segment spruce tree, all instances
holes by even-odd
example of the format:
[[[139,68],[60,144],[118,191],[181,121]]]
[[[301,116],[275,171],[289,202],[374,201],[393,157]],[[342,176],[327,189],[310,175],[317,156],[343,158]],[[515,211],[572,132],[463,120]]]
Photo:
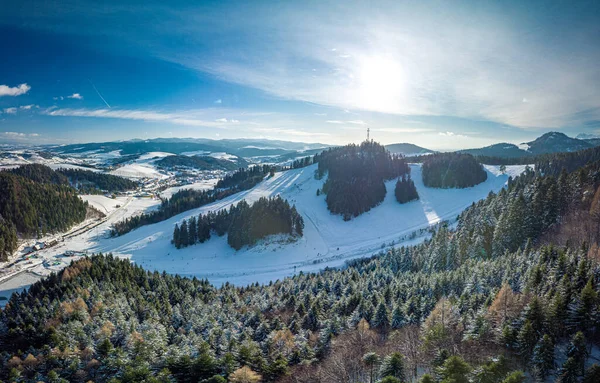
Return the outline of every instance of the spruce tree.
[[[387,377],[395,377],[401,381],[405,381],[405,373],[404,358],[400,353],[396,352],[391,354],[384,358],[380,370],[379,375],[384,378]]]
[[[550,337],[546,333],[540,340],[537,344],[534,350],[532,359],[535,370],[538,376],[543,382],[546,378],[554,368],[554,362],[555,358],[554,353],[554,345]]]

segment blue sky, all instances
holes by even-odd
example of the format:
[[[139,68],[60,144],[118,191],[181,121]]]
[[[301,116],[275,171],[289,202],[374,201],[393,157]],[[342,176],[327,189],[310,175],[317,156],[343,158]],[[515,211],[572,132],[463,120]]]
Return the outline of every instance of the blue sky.
[[[361,141],[370,127],[372,137],[383,143],[410,142],[434,149],[452,149],[481,146],[499,142],[524,142],[552,130],[570,134],[600,132],[600,1],[498,1],[413,1],[343,2],[321,1],[282,2],[184,1],[0,1],[0,142],[35,143],[65,143],[161,137],[193,137],[220,138],[255,137],[336,144]]]

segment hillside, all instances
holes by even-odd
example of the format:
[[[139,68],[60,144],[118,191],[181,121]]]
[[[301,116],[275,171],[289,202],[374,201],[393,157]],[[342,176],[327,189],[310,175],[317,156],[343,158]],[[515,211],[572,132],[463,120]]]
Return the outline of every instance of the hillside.
[[[156,166],[167,169],[181,169],[190,168],[198,170],[221,170],[232,171],[237,169],[240,167],[247,167],[247,162],[240,158],[236,159],[235,161],[217,158],[209,156],[193,156],[173,155],[171,156],[167,156],[155,162]]]
[[[0,171],[0,260],[5,261],[17,248],[17,234],[26,238],[36,238],[48,233],[65,231],[75,224],[85,220],[88,205],[80,199],[74,189],[68,186],[51,183],[42,183],[5,171]]]
[[[423,244],[390,248],[374,256],[347,263],[346,267],[284,278],[264,286],[254,285],[238,287],[228,284],[218,288],[201,279],[188,279],[152,271],[104,255],[85,259],[33,286],[28,293],[14,296],[0,318],[4,331],[0,333],[4,362],[0,378],[46,376],[99,381],[151,381],[161,379],[181,382],[238,381],[237,376],[263,376],[266,382],[345,382],[335,376],[356,376],[358,381],[405,381],[436,382],[425,372],[430,371],[459,382],[525,382],[525,374],[543,379],[557,375],[569,382],[597,382],[600,368],[594,364],[597,352],[596,313],[599,308],[597,247],[586,245],[588,240],[599,241],[594,215],[600,198],[582,198],[596,188],[592,176],[600,171],[594,163],[559,180],[527,170],[503,189],[508,175],[497,175],[500,188],[461,212],[456,225],[437,227]],[[254,189],[273,190],[274,184],[291,190],[310,186],[311,177],[296,185],[310,167],[276,174]],[[172,265],[177,257],[184,267],[210,268],[212,255],[205,249],[196,253],[182,251],[164,263]],[[467,190],[435,190],[448,198],[439,206],[434,205],[442,195],[422,197],[431,189],[423,188],[421,201],[395,207],[429,206],[434,213]],[[129,237],[128,247],[146,246],[140,254],[151,254],[150,246],[161,241],[158,225],[135,244]],[[228,257],[240,272],[249,272],[248,253]],[[329,214],[347,227],[354,227],[360,219],[377,214],[377,208],[349,223]],[[567,234],[591,224],[593,236]],[[337,229],[345,243],[356,240],[355,233]],[[275,258],[262,259],[266,268],[277,269]],[[293,191],[302,209],[316,203],[302,203],[301,192]],[[412,167],[416,186],[420,189],[418,166]],[[270,257],[270,249],[264,249],[256,255]],[[544,245],[545,238],[552,238],[555,245]],[[386,226],[372,228],[378,236]],[[312,217],[315,223],[326,216]],[[290,246],[283,254],[290,258]]]
[[[508,143],[500,143],[476,149],[468,149],[458,151],[462,153],[470,154],[474,156],[496,157],[507,158],[511,158],[528,157],[533,155],[529,152],[520,148],[516,145]]]
[[[574,138],[569,137],[562,133],[558,132],[550,132],[538,137],[536,140],[529,142],[523,144],[528,146],[527,151],[533,154],[557,153],[562,152],[575,152],[581,150],[590,148],[595,146],[588,142]]]
[[[404,156],[411,156],[427,154],[436,152],[410,143],[409,143],[397,143],[385,145],[385,147],[390,153],[395,154],[400,154]]]

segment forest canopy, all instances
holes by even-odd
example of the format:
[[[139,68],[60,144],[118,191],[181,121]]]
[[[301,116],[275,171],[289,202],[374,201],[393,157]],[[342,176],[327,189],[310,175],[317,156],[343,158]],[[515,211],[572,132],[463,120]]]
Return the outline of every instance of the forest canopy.
[[[343,215],[345,220],[355,217],[369,210],[383,201],[386,193],[385,181],[406,175],[410,173],[410,169],[403,156],[390,154],[382,145],[373,141],[365,141],[359,145],[352,144],[343,147],[331,148],[314,157],[314,161],[318,163],[318,176],[322,177],[327,173],[328,177],[323,187],[328,208],[333,213]]]
[[[464,188],[474,186],[487,180],[487,174],[482,165],[470,154],[456,153],[435,153],[424,158],[422,166],[422,175],[424,185],[428,187],[441,188]]]
[[[189,246],[198,243],[202,243],[210,239],[212,232],[219,236],[228,235],[227,241],[230,246],[237,250],[246,245],[253,245],[259,240],[273,234],[285,234],[293,236],[303,236],[304,220],[294,206],[290,206],[287,201],[278,196],[273,198],[261,198],[250,206],[244,199],[236,205],[232,205],[228,210],[224,209],[217,212],[211,212],[185,220],[180,224],[175,226],[172,243],[178,248]]]
[[[68,230],[75,224],[84,220],[87,212],[87,203],[80,199],[74,189],[67,185],[51,183],[40,183],[52,174],[29,174],[32,178],[41,180],[37,182],[9,171],[0,171],[0,260],[6,260],[17,248],[17,233],[23,237],[31,237],[36,238],[49,233],[59,232]]]

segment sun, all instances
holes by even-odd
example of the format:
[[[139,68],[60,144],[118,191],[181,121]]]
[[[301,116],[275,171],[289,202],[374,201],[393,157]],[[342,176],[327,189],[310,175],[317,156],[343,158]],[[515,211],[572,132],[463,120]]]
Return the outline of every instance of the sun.
[[[400,63],[395,60],[381,56],[369,56],[359,61],[357,75],[359,98],[360,102],[364,108],[383,111],[391,111],[396,110],[404,94],[406,81],[404,71]]]

